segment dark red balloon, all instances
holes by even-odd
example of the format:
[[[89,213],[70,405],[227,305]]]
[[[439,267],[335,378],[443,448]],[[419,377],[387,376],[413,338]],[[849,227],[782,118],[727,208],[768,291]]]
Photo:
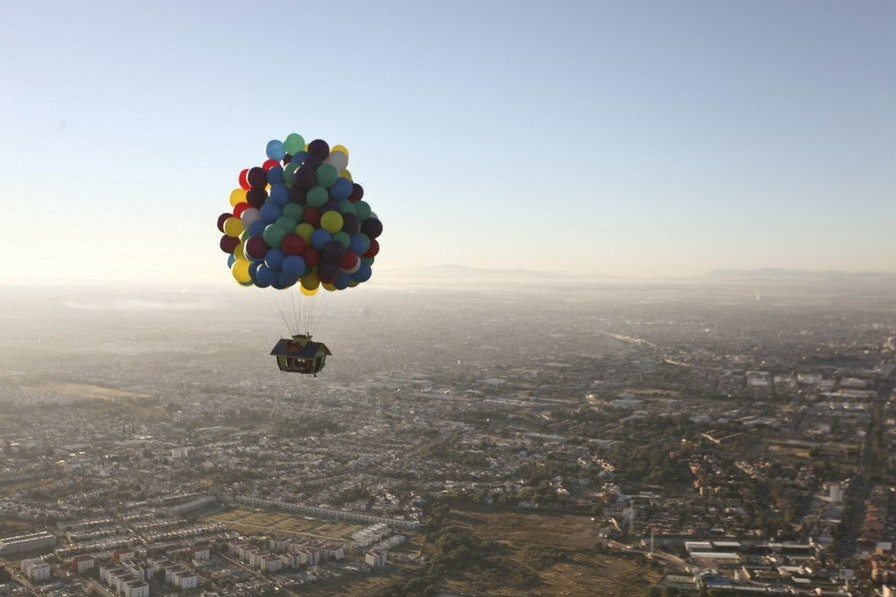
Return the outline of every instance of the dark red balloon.
[[[245,244],[244,251],[246,256],[253,260],[261,260],[270,248],[261,236],[253,236],[248,238]]]
[[[294,185],[289,189],[289,197],[291,202],[301,205],[306,205],[307,203],[306,191],[301,189]]]
[[[301,255],[301,254],[305,247],[304,239],[299,235],[293,232],[289,232],[284,237],[281,244],[281,248],[284,253],[288,255]]]
[[[267,198],[267,193],[263,187],[261,188],[252,188],[247,191],[247,201],[250,206],[260,209]]]
[[[306,165],[302,165],[296,170],[293,183],[293,187],[306,191],[310,189],[317,184],[316,180],[315,171],[310,167]]]
[[[349,201],[353,203],[359,201],[363,198],[364,192],[363,187],[356,183],[352,183],[353,190],[349,197]]]
[[[350,212],[342,213],[343,221],[343,225],[342,229],[352,237],[360,231],[360,224],[356,214]]]
[[[308,150],[309,155],[319,158],[320,160],[324,160],[329,156],[330,148],[327,142],[321,139],[315,139],[308,144]]]
[[[265,169],[261,167],[253,167],[248,171],[247,180],[252,188],[257,188],[264,189],[267,183],[267,173]]]
[[[249,170],[244,168],[240,173],[238,177],[238,181],[241,188],[247,190],[251,187],[248,181],[247,177]]]
[[[348,270],[353,268],[356,265],[359,258],[355,251],[348,249],[339,264],[340,268],[344,270]]]
[[[317,274],[318,278],[321,282],[328,283],[334,282],[339,275],[340,271],[337,264],[321,261],[317,267]]]
[[[320,225],[321,211],[319,208],[310,207],[306,207],[303,213],[303,217],[302,221],[310,224],[317,228]]]
[[[374,257],[378,254],[379,250],[379,245],[377,240],[371,238],[369,249],[364,253],[363,257],[367,258]]]
[[[316,171],[321,164],[324,163],[322,159],[316,156],[312,155],[308,155],[303,162],[303,166],[304,165]]]
[[[331,240],[324,245],[321,254],[322,261],[336,265],[340,264],[346,252],[346,247],[341,243],[339,241]]]
[[[222,251],[229,254],[233,254],[234,251],[240,243],[240,241],[238,238],[225,235],[220,239],[220,247]]]
[[[373,239],[381,235],[383,228],[382,224],[377,218],[369,218],[361,224],[361,231],[370,238]]]
[[[217,226],[220,232],[224,233],[224,222],[233,215],[225,212],[220,215],[217,222]]]
[[[302,257],[306,265],[306,270],[309,270],[319,264],[321,260],[320,253],[310,245],[306,245],[302,251],[300,256]]]

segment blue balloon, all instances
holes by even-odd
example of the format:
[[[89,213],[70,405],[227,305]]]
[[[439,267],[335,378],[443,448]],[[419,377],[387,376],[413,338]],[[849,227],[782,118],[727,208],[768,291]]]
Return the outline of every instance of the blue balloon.
[[[227,260],[227,264],[228,268],[231,268],[233,264],[236,260],[236,258],[233,254],[229,254]]]
[[[312,232],[311,239],[311,243],[314,248],[321,251],[326,243],[332,240],[332,237],[329,232],[321,228],[317,228]]]
[[[339,177],[328,190],[328,192],[330,197],[340,201],[348,200],[352,192],[353,188],[352,183],[345,178]]]
[[[372,275],[372,270],[369,264],[363,263],[363,260],[358,270],[358,271],[351,275],[351,278],[357,282],[360,283],[366,282]]]
[[[365,254],[368,250],[370,246],[370,240],[365,234],[361,233],[352,236],[349,248],[351,248],[358,256]]]
[[[278,279],[275,287],[279,289],[284,289],[288,288],[296,283],[297,279],[296,277],[291,276],[285,272],[280,271],[278,275]]]
[[[282,183],[276,183],[271,185],[268,199],[265,203],[271,202],[280,207],[282,207],[288,203],[290,199],[289,196],[289,189]]]
[[[282,250],[278,248],[270,248],[265,255],[264,262],[267,267],[274,272],[278,272],[281,270],[285,256]]]
[[[271,184],[285,183],[284,172],[284,168],[278,165],[273,167],[268,170],[268,182]]]
[[[259,211],[259,214],[262,222],[266,225],[271,224],[277,220],[282,214],[282,208],[270,202],[265,202]]]
[[[333,282],[333,286],[338,290],[344,290],[349,286],[351,279],[349,275],[341,271],[337,279]]]
[[[262,236],[264,230],[268,223],[261,219],[259,219],[251,223],[247,229],[248,237],[257,236]]]
[[[296,255],[290,255],[285,257],[282,263],[282,272],[291,276],[294,280],[304,275],[306,268],[305,260],[301,257]]]
[[[266,155],[271,159],[278,160],[282,160],[286,153],[285,147],[282,141],[278,140],[270,140],[266,146]]]
[[[257,273],[258,267],[263,264],[259,261],[252,261],[249,266],[249,274],[253,281],[257,281]]]
[[[307,158],[309,154],[304,150],[296,153],[293,157],[291,163],[296,163],[300,164]]]
[[[277,274],[265,265],[260,263],[256,271],[256,284],[261,287],[269,287],[277,281]]]

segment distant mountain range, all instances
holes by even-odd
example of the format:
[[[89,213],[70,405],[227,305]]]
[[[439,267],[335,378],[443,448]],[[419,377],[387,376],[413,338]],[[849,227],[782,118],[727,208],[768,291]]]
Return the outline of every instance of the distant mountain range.
[[[716,281],[732,281],[737,280],[748,281],[809,282],[851,281],[896,282],[896,273],[886,272],[848,272],[835,270],[821,271],[798,270],[778,268],[761,268],[757,269],[721,269],[708,272],[703,277]]]

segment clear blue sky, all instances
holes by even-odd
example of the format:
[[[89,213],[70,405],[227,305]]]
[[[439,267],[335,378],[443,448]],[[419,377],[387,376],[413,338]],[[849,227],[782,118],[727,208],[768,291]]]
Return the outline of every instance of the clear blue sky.
[[[755,267],[896,271],[896,3],[890,1],[544,2],[249,2],[220,1],[87,2],[10,2],[5,5],[0,104],[0,183],[5,193],[1,223],[7,281],[160,280],[232,283],[217,243],[216,217],[226,209],[240,169],[263,162],[265,142],[294,132],[346,145],[351,151],[350,169],[386,228],[374,273],[381,269],[446,264],[629,276],[688,276],[716,268]]]

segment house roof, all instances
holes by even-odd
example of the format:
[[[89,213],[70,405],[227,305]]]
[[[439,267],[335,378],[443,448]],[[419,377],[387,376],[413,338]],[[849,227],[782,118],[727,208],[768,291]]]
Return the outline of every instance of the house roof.
[[[328,355],[332,354],[328,348],[322,343],[314,342],[310,340],[280,339],[270,353],[273,356],[284,356],[296,358],[310,359],[321,354]]]

